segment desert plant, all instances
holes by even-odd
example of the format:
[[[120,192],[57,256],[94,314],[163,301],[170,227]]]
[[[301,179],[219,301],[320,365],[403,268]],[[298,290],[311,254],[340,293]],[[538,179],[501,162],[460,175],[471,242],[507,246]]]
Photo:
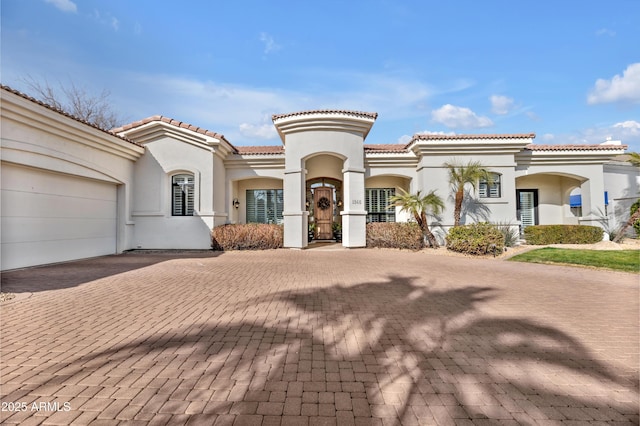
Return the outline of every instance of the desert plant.
[[[603,240],[604,231],[601,227],[584,225],[536,225],[526,227],[524,233],[527,244],[537,245],[554,244],[592,244]]]
[[[504,247],[512,247],[516,245],[520,239],[519,229],[517,225],[514,225],[509,222],[497,222],[494,224],[496,227],[504,236]]]
[[[449,174],[449,182],[455,195],[454,208],[454,226],[459,226],[460,222],[462,207],[464,199],[464,191],[467,184],[471,185],[475,191],[477,185],[480,180],[485,180],[490,184],[492,180],[491,173],[479,162],[470,160],[467,164],[462,164],[454,161],[443,164],[448,168]]]
[[[413,222],[406,223],[400,222],[376,222],[372,223],[368,223],[366,227],[366,241],[367,247],[392,248],[418,250],[424,247],[424,239],[422,231],[417,223]]]
[[[251,224],[229,224],[213,228],[212,233],[212,246],[213,250],[223,251],[236,250],[260,250],[281,248],[283,246],[284,236],[282,225],[253,223]]]
[[[504,235],[494,224],[484,223],[480,223],[461,226],[451,228],[446,238],[447,244],[447,249],[462,253],[476,255],[496,254],[504,249]]]
[[[430,246],[437,249],[439,245],[435,236],[432,232],[429,227],[427,216],[430,214],[439,214],[444,208],[444,203],[441,197],[436,194],[434,190],[423,196],[419,190],[416,194],[412,194],[400,188],[401,193],[395,195],[390,198],[391,203],[389,207],[395,206],[399,206],[402,211],[406,211],[412,214],[423,234],[425,239],[429,241]]]
[[[632,215],[637,211],[640,209],[640,199],[637,200],[637,201],[633,203],[630,209],[630,215]],[[640,218],[631,223],[636,233],[636,235],[640,235]]]
[[[616,236],[613,241],[617,243],[621,241],[624,237],[626,232],[629,227],[634,226],[635,223],[640,222],[640,204],[638,204],[640,201],[639,199],[631,208],[631,213],[630,217],[626,223],[622,226],[619,232]],[[633,206],[637,206],[634,211]]]

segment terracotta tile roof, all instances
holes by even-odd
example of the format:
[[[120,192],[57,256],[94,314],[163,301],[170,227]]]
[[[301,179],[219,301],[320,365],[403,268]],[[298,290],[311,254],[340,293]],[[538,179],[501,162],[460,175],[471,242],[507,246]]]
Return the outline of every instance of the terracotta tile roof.
[[[187,129],[194,132],[219,139],[224,141],[230,145],[233,146],[230,142],[225,139],[224,135],[184,122],[160,115],[155,115],[111,130],[118,133],[136,128],[152,122],[160,121],[177,127]]]
[[[525,149],[533,151],[593,151],[616,150],[626,150],[628,146],[626,145],[611,145],[589,144],[582,144],[554,145],[542,145],[530,144],[525,147]]]
[[[365,153],[400,153],[407,152],[406,145],[398,144],[365,144],[364,149]]]
[[[235,147],[238,154],[243,155],[275,155],[284,153],[284,146],[271,145],[273,146],[239,146]]]
[[[309,115],[314,114],[343,114],[362,117],[374,119],[375,120],[377,118],[378,114],[374,112],[369,112],[355,111],[343,110],[322,109],[318,110],[314,110],[302,111],[290,113],[276,114],[272,115],[272,120],[275,121],[279,119],[295,116]]]
[[[137,146],[142,146],[125,137],[118,135],[112,130],[107,130],[93,124],[85,120],[79,118],[65,111],[48,104],[28,95],[4,85],[0,84],[1,89],[21,97],[27,100],[37,104],[57,113],[72,119],[83,124],[91,127],[96,129],[127,142],[133,144]]]
[[[452,135],[430,134],[415,134],[411,140],[455,140],[462,139],[466,140],[471,139],[512,139],[535,138],[535,133],[528,133],[526,134],[466,134]]]

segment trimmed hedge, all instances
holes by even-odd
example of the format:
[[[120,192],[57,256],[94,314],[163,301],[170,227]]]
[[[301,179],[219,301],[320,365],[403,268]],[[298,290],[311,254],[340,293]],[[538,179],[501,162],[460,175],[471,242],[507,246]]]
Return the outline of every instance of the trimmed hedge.
[[[527,244],[535,245],[556,244],[592,244],[602,241],[604,234],[604,230],[598,226],[578,225],[537,225],[525,227],[524,236]]]
[[[417,223],[391,222],[384,223],[382,222],[375,223],[366,224],[366,243],[367,247],[392,248],[419,250],[424,247],[424,239],[420,228]]]
[[[505,236],[497,226],[487,223],[478,223],[467,225],[454,227],[450,229],[446,239],[447,249],[457,252],[475,255],[481,255],[501,253],[504,248]]]
[[[229,224],[213,228],[212,233],[212,249],[219,251],[242,250],[257,250],[274,249],[283,247],[283,242],[284,238],[282,226],[273,224],[260,224],[252,223],[250,224]]]

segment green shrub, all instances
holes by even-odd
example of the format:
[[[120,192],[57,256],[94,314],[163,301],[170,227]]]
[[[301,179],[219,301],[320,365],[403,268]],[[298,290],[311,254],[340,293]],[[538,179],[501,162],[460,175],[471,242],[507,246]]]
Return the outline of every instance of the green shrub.
[[[536,225],[525,228],[524,234],[527,244],[537,245],[554,244],[593,244],[602,241],[604,233],[603,229],[597,226],[577,225]]]
[[[447,249],[462,253],[476,255],[484,255],[503,251],[504,247],[504,235],[497,226],[487,223],[479,223],[454,227],[450,229],[446,239],[447,245]]]
[[[637,200],[637,201],[633,203],[630,209],[630,215],[632,215],[636,212],[639,207],[640,209],[640,199]],[[632,224],[632,225],[635,231],[636,235],[640,236],[640,219],[636,221]]]
[[[424,240],[421,229],[416,223],[392,222],[385,223],[381,222],[377,223],[368,223],[366,227],[366,243],[367,247],[389,248],[394,248],[418,250],[424,247]]]
[[[281,225],[269,224],[229,224],[213,228],[212,233],[212,246],[213,250],[223,251],[236,250],[257,250],[274,249],[283,247],[283,228]]]

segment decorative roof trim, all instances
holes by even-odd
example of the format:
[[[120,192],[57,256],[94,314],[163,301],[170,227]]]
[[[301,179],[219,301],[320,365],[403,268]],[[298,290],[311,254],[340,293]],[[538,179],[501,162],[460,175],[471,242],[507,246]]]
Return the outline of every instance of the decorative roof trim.
[[[321,109],[317,110],[311,110],[295,112],[291,113],[273,114],[272,119],[274,122],[281,119],[295,116],[299,116],[321,114],[340,114],[367,118],[375,120],[378,116],[378,113],[372,112],[352,111],[348,110],[328,109]]]
[[[626,145],[613,145],[591,144],[560,145],[542,145],[530,144],[525,147],[526,150],[535,151],[621,151],[627,150],[628,146]]]
[[[235,147],[221,134],[205,129],[201,127],[192,125],[188,123],[160,115],[154,115],[114,129],[111,131],[119,133],[128,131],[145,125],[154,122],[161,122],[180,128],[186,129],[196,133],[215,138],[225,142],[235,149]]]
[[[269,146],[236,146],[236,153],[240,155],[277,155],[284,154],[284,146],[271,145]]]
[[[535,133],[528,133],[526,134],[468,134],[452,135],[430,134],[415,134],[412,139],[407,145],[408,147],[413,142],[417,140],[458,140],[489,139],[532,139],[536,137]]]
[[[79,118],[63,110],[46,103],[3,84],[0,84],[1,89],[34,103],[46,108],[59,114],[85,125],[93,128],[117,138],[140,147],[141,145],[123,136],[117,134],[112,130],[106,130],[87,121]]]
[[[365,153],[407,153],[408,151],[406,145],[396,144],[364,144],[364,149]]]

